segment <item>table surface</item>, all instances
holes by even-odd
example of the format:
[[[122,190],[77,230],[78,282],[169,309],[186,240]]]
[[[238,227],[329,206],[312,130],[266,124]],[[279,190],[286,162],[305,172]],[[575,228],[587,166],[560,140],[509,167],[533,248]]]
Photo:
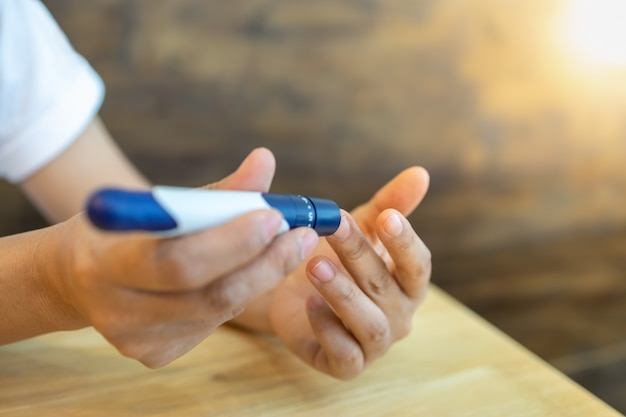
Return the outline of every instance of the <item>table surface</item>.
[[[189,354],[160,370],[150,370],[131,360],[122,357],[93,330],[52,334],[0,348],[0,416],[114,416],[118,417],[163,416],[409,416],[620,416],[618,413],[433,286],[425,303],[418,311],[411,335],[394,346],[386,356],[376,362],[359,378],[346,382],[338,381],[309,369],[273,338],[256,336],[227,327],[222,327]]]

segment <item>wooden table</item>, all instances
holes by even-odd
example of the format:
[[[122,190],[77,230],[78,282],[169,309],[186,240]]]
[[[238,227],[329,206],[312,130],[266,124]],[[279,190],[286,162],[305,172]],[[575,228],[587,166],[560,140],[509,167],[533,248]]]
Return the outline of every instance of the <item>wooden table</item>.
[[[355,380],[347,382],[337,381],[308,369],[272,338],[261,338],[226,327],[222,328],[189,354],[163,369],[153,371],[121,356],[92,330],[53,334],[0,348],[0,416],[111,416],[120,417],[159,416],[429,416],[574,416],[587,417],[618,416],[616,412],[434,287],[427,300],[418,312],[412,334]]]

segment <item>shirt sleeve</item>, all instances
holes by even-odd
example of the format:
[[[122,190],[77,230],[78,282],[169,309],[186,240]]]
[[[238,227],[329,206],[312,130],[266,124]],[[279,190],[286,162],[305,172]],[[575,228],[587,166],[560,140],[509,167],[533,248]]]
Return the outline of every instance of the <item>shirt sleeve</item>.
[[[104,96],[104,83],[83,57],[75,51],[44,5],[36,0],[0,0],[0,176],[12,182],[20,182],[54,159],[76,139],[98,112]]]

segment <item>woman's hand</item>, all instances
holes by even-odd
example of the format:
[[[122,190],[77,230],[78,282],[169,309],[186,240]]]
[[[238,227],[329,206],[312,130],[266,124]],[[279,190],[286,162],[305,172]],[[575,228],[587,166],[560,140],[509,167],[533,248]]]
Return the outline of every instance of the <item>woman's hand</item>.
[[[124,355],[137,359],[149,367],[163,366],[185,353],[209,335],[215,328],[239,314],[247,303],[272,289],[296,268],[318,244],[318,237],[312,229],[297,229],[277,236],[282,220],[281,214],[270,209],[247,214],[225,224],[193,235],[170,239],[160,239],[141,233],[125,234],[104,233],[92,227],[82,214],[45,230],[38,253],[39,276],[47,279],[57,297],[56,304],[65,316],[65,326],[71,328],[91,325],[97,330]],[[267,189],[274,171],[273,158],[267,150],[256,150],[235,173],[208,188]]]
[[[316,369],[340,379],[349,379],[361,373],[368,364],[385,353],[393,343],[407,335],[411,328],[411,322],[414,312],[426,294],[431,271],[430,253],[405,218],[421,201],[428,187],[428,175],[424,169],[412,168],[402,173],[376,193],[370,201],[354,210],[352,215],[344,212],[339,230],[319,245],[311,259],[277,287],[269,304],[269,319],[271,328],[297,356]]]

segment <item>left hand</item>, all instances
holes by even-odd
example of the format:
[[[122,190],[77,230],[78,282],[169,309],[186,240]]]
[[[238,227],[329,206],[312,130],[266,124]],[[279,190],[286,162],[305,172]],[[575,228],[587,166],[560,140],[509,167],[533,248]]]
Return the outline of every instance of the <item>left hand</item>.
[[[409,333],[414,312],[425,296],[431,272],[430,252],[418,237],[405,217],[415,209],[427,191],[429,178],[425,169],[415,167],[407,169],[378,191],[370,201],[354,210],[351,215],[343,211],[341,225],[337,232],[320,243],[311,258],[275,289],[268,306],[270,326],[288,348],[312,367],[339,379],[349,379],[358,375],[374,360],[382,355],[397,341]]]

